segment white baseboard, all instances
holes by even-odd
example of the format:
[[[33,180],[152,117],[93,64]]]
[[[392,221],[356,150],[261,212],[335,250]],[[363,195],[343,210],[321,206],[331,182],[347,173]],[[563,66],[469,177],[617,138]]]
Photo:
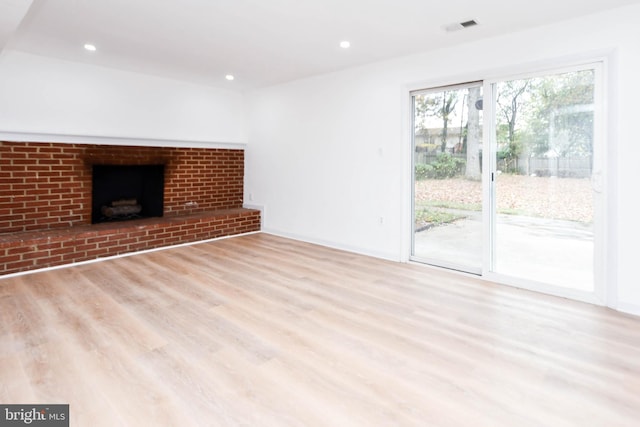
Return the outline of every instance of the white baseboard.
[[[307,243],[315,244],[344,251],[372,257],[397,262],[401,262],[397,254],[374,251],[365,248],[348,245],[326,240],[282,231],[275,229],[268,228],[261,230],[265,233],[300,241]]]
[[[634,315],[636,316],[640,316],[640,306],[635,304],[628,303],[622,302],[618,302],[617,307],[612,307],[618,311],[628,314]]]

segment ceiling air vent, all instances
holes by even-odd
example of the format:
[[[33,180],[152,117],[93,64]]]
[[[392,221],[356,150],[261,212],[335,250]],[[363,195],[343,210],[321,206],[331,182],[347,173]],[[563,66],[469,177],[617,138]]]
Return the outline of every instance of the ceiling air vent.
[[[477,24],[479,23],[475,20],[468,20],[466,21],[457,23],[453,23],[446,26],[445,25],[445,30],[448,32],[452,32],[457,31],[468,28],[479,25]]]
[[[474,20],[467,20],[469,21],[461,22],[460,24],[463,28],[467,28],[478,25],[478,22]]]

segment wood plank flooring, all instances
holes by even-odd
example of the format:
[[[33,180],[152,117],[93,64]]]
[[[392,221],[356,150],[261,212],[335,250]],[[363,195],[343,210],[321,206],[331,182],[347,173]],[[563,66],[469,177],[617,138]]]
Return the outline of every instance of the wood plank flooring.
[[[422,266],[392,263],[261,233],[0,280],[0,403],[70,403],[71,426],[466,426],[509,427],[576,426],[637,427],[640,422],[640,319],[603,308],[501,286]]]

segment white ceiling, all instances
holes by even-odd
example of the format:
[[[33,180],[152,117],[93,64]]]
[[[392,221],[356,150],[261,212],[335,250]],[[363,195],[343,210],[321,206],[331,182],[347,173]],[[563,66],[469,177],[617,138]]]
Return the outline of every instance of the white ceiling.
[[[562,20],[602,10],[639,2],[638,0],[288,0],[0,0],[0,47],[80,62],[145,73],[210,85],[242,90],[269,85],[385,59],[421,52]],[[449,33],[443,30],[446,25],[475,18],[481,25],[461,31]],[[89,41],[99,49],[92,53],[85,51],[82,46]],[[352,47],[346,50],[337,46],[341,40],[350,40]],[[233,82],[226,81],[224,76],[230,73],[237,77]]]
[[[23,18],[27,12],[31,4],[31,0],[0,0],[0,51],[9,41]]]

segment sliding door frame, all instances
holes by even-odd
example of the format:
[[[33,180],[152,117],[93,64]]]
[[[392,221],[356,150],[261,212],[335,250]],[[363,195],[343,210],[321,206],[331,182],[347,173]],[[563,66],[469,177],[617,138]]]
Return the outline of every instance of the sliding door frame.
[[[481,73],[411,84],[403,88],[403,140],[408,142],[410,149],[403,150],[402,161],[405,166],[403,193],[404,207],[401,258],[404,262],[412,262],[414,199],[413,123],[413,94],[434,89],[457,86],[475,82],[483,82],[483,153],[489,153],[495,143],[494,115],[495,83],[507,80],[533,77],[582,69],[594,69],[596,82],[595,88],[594,169],[593,186],[599,190],[594,197],[594,293],[586,293],[509,277],[495,273],[492,256],[494,249],[487,242],[494,243],[495,217],[492,213],[495,205],[495,187],[490,175],[496,171],[495,156],[483,156],[483,195],[483,220],[485,224],[483,235],[483,265],[480,279],[548,294],[615,308],[617,304],[617,288],[615,268],[615,226],[608,226],[613,217],[612,207],[615,201],[615,177],[613,173],[616,160],[608,153],[615,152],[616,134],[609,126],[611,112],[609,108],[611,79],[609,72],[610,63],[615,61],[615,52],[607,50],[600,53],[580,54],[565,58],[496,69]],[[453,271],[454,274],[469,275],[469,273]],[[420,264],[432,268],[442,267]]]
[[[483,217],[484,223],[483,268],[482,277],[489,280],[521,288],[601,305],[606,304],[605,265],[605,234],[606,214],[604,192],[604,182],[607,174],[606,165],[605,135],[606,123],[604,104],[605,96],[604,60],[600,59],[572,65],[554,67],[542,70],[512,74],[484,80],[484,117],[483,152],[491,154],[483,157],[483,169],[487,174],[483,180]],[[593,268],[594,290],[590,292],[576,290],[505,275],[495,272],[496,210],[496,187],[494,178],[497,172],[496,156],[495,155],[497,147],[495,123],[496,85],[501,82],[522,79],[527,79],[583,70],[594,70],[594,135],[593,148],[592,183],[594,218],[594,241]]]
[[[415,173],[416,158],[415,145],[415,132],[412,132],[411,139],[411,145],[412,149],[411,160],[412,187],[411,194],[411,246],[409,260],[424,263],[438,267],[445,268],[475,275],[482,275],[482,266],[474,268],[466,265],[454,263],[449,261],[424,258],[415,255],[415,211],[416,207],[415,202],[415,184],[416,180]],[[410,91],[411,107],[411,112],[412,116],[411,123],[411,129],[415,129],[415,97],[421,95],[449,91],[472,88],[472,87],[483,88],[483,81],[477,80],[454,84]],[[483,146],[484,140],[482,138],[480,146]],[[485,177],[481,177],[482,182]]]

